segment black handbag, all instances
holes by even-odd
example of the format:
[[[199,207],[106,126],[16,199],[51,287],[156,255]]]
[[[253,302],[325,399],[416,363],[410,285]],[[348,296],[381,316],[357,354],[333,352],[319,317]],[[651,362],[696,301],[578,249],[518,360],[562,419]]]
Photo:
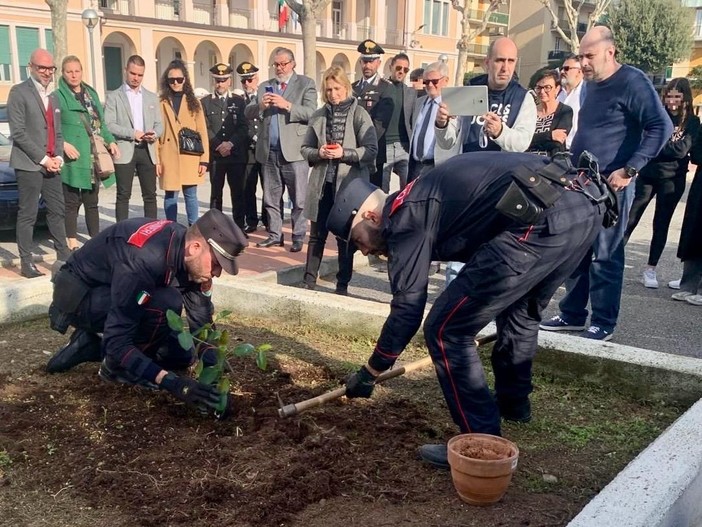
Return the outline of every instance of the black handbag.
[[[200,155],[204,154],[204,148],[201,136],[199,132],[186,127],[181,127],[178,133],[179,149],[180,154],[201,156]],[[171,104],[176,121],[180,126],[180,122],[174,108]]]
[[[189,128],[180,128],[179,134],[178,132],[180,154],[189,155],[200,155],[204,154],[204,147],[200,133]]]

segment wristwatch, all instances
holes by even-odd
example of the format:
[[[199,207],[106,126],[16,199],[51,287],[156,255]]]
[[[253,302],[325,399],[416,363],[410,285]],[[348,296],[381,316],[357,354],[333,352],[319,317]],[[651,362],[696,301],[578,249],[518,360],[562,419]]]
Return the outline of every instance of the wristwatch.
[[[625,170],[625,178],[630,179],[638,175],[638,170],[635,168],[631,166],[626,166],[624,170]]]

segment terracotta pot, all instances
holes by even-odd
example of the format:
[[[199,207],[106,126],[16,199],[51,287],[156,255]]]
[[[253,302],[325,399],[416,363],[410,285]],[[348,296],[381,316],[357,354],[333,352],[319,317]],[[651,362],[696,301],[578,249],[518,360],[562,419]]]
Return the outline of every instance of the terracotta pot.
[[[519,450],[514,443],[501,437],[487,434],[472,433],[455,436],[448,443],[448,460],[454,485],[461,499],[466,502],[473,505],[487,505],[499,501],[505,493],[517,466]]]

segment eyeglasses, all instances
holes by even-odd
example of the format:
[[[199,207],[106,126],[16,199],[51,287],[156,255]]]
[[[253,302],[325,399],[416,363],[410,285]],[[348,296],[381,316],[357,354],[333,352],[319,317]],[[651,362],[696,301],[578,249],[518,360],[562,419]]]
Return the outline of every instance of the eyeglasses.
[[[34,68],[40,73],[53,73],[57,70],[57,66],[44,66],[31,63],[29,64]]]
[[[247,78],[243,79],[240,79],[240,80],[242,84],[247,83],[253,82],[255,80],[252,78]]]
[[[168,83],[171,84],[183,84],[185,79],[184,77],[169,77],[168,79]]]
[[[289,61],[285,62],[273,62],[271,66],[275,68],[283,68],[290,64],[291,64],[292,61]]]
[[[548,92],[547,93],[551,92],[554,88],[555,87],[550,85],[542,86],[537,85],[535,88],[536,93],[537,92],[542,91]]]
[[[399,65],[395,67],[395,71],[398,72],[403,71],[401,72],[407,73],[410,71],[409,68],[400,66]]]
[[[430,84],[432,84],[436,87],[442,79],[443,78],[438,78],[440,79],[424,79],[423,82],[424,85],[427,86]]]
[[[561,69],[561,71],[567,72],[572,69],[574,70],[578,70],[582,68],[578,66],[562,66]]]
[[[228,78],[215,78],[214,80],[215,84],[224,83],[225,83],[230,79]]]

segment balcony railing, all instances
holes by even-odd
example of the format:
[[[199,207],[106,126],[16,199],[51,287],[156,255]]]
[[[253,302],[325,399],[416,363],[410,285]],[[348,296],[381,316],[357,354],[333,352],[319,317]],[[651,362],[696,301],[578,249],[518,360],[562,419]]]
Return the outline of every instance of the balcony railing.
[[[386,38],[385,43],[390,45],[401,46],[403,43],[403,32],[399,30],[392,30],[388,29],[386,32]]]
[[[560,19],[557,24],[552,19],[551,29],[555,31],[559,27],[566,33],[570,33],[570,29],[569,22],[565,19]],[[587,30],[587,22],[578,22],[576,27],[576,31],[580,34],[584,34]]]
[[[488,18],[488,22],[491,24],[502,25],[508,25],[509,21],[509,14],[501,12],[492,12]],[[468,13],[468,17],[469,19],[477,22],[481,22],[485,15],[485,10],[470,10]]]
[[[196,23],[201,24],[211,25],[214,18],[213,8],[211,3],[203,2],[193,2],[193,13],[192,22]]]
[[[100,0],[99,5],[100,9],[104,12],[108,14],[131,15],[133,14],[131,0]]]
[[[160,20],[180,20],[179,14],[175,11],[173,2],[164,0],[165,1],[157,1],[155,3],[156,18]]]
[[[357,38],[362,41],[366,40],[371,38],[371,27],[369,26],[357,26]]]
[[[557,60],[561,61],[565,59],[565,57],[569,55],[570,53],[569,51],[565,50],[552,50],[548,52],[548,56],[547,59],[548,61]]]
[[[235,9],[229,9],[229,26],[233,28],[250,29],[252,28],[252,14],[253,14],[251,10]]]
[[[469,45],[467,49],[468,54],[473,55],[482,56],[486,56],[488,52],[488,46],[484,45],[472,44],[474,45]]]

